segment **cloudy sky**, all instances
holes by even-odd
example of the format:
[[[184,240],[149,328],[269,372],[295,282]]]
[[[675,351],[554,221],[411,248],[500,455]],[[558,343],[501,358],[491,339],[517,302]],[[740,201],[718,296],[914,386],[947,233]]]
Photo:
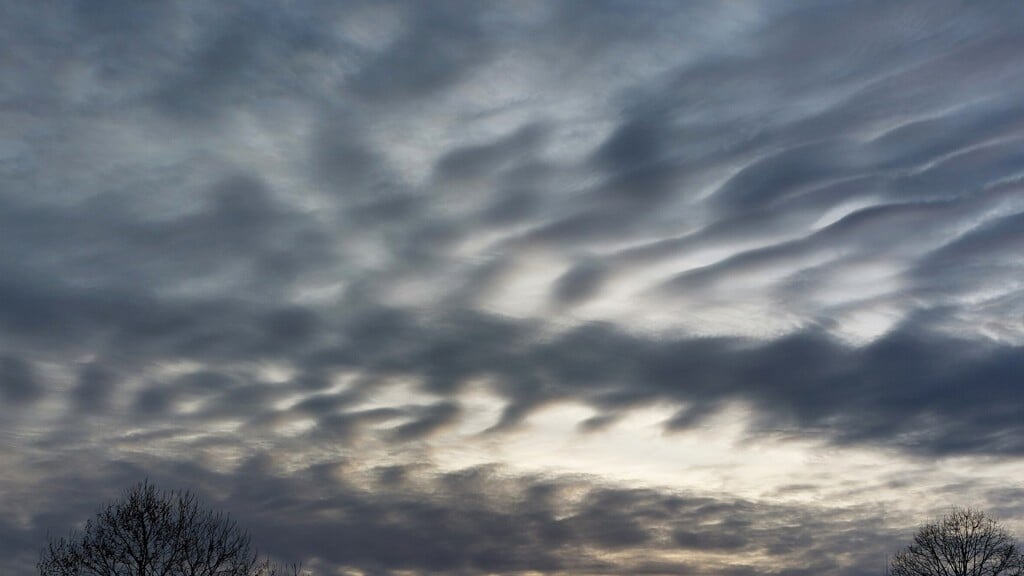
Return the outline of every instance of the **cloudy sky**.
[[[875,575],[920,523],[957,505],[979,506],[1024,535],[1024,5],[1019,2],[468,1],[34,2],[2,0],[0,21],[0,573],[30,573],[47,533],[62,534],[146,476],[164,488],[188,488],[250,529],[259,548],[282,560],[301,561],[319,575]]]

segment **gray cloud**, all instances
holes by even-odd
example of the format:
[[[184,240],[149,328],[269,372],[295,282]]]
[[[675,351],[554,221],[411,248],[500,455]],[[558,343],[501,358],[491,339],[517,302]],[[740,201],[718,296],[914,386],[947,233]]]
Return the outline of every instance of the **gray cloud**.
[[[559,302],[571,304],[590,298],[599,291],[604,278],[604,269],[599,262],[581,262],[560,277],[555,286],[552,296]]]
[[[0,360],[0,392],[3,396],[5,402],[14,405],[20,405],[33,403],[43,395],[43,390],[30,363],[13,356],[7,356]]]
[[[18,548],[46,527],[63,529],[95,512],[94,496],[116,497],[119,485],[127,486],[145,472],[159,485],[187,486],[211,505],[225,510],[252,530],[254,540],[281,560],[313,552],[310,567],[340,566],[378,574],[407,569],[426,574],[522,573],[527,572],[617,574],[636,565],[642,574],[691,573],[711,569],[725,574],[745,564],[734,556],[737,550],[755,551],[788,568],[766,568],[770,574],[791,574],[827,569],[842,574],[856,574],[856,561],[828,559],[845,550],[842,540],[858,542],[854,558],[868,558],[887,547],[886,539],[894,532],[876,512],[864,509],[804,508],[696,494],[604,487],[580,478],[513,477],[492,466],[448,472],[391,469],[377,479],[337,475],[337,463],[318,464],[281,476],[272,457],[264,454],[247,459],[236,473],[227,477],[185,462],[123,462],[83,475],[58,474],[47,485],[76,481],[79,487],[62,504],[37,502],[28,530],[8,528],[14,538],[4,540],[4,550],[27,564],[31,557]],[[681,561],[632,565],[630,557],[696,549],[705,554],[703,568]]]
[[[458,404],[451,402],[442,402],[421,409],[422,415],[410,422],[400,425],[394,429],[394,438],[399,441],[407,441],[425,437],[440,430],[454,422],[459,415],[460,411]]]
[[[517,421],[552,399],[577,398],[611,413],[637,405],[637,398],[668,400],[699,407],[686,411],[693,417],[710,415],[731,400],[746,399],[763,411],[763,428],[791,427],[816,436],[823,434],[839,443],[856,442],[892,444],[914,452],[937,453],[990,452],[1020,454],[1024,447],[1024,433],[1012,416],[1020,411],[1011,390],[1020,348],[918,333],[912,323],[862,348],[842,344],[823,334],[810,332],[763,343],[733,339],[644,340],[597,326],[586,326],[545,344],[534,344],[519,337],[530,333],[489,319],[462,318],[456,330],[392,324],[388,335],[367,341],[364,349],[353,334],[353,345],[328,360],[336,366],[355,366],[384,373],[405,372],[429,364],[427,386],[435,390],[458,390],[458,383],[485,373],[499,378],[499,390],[510,402],[505,418]]]
[[[379,51],[369,54],[348,84],[355,94],[370,100],[388,100],[414,98],[428,96],[455,82],[485,61],[491,52],[493,37],[484,28],[476,12],[468,9],[466,3],[445,1],[426,7],[413,2],[406,5],[406,23],[396,39]]]
[[[108,406],[116,391],[118,378],[112,371],[99,364],[91,363],[82,367],[79,372],[77,385],[73,392],[73,396],[76,408],[84,412],[103,412]]]
[[[534,342],[532,327],[483,315],[465,315],[436,326],[398,309],[359,315],[334,326],[331,337],[339,343],[322,348],[324,341],[314,338],[305,342],[261,332],[229,328],[248,318],[238,314],[205,315],[201,328],[193,318],[211,307],[203,306],[185,316],[172,316],[154,327],[109,324],[135,355],[224,363],[234,363],[252,353],[288,359],[314,376],[325,370],[357,369],[366,374],[420,376],[425,389],[457,398],[462,385],[478,376],[494,376],[497,390],[509,402],[501,428],[516,423],[551,400],[576,398],[610,415],[656,399],[690,406],[669,424],[674,428],[711,415],[731,401],[745,399],[761,411],[763,428],[788,428],[842,443],[891,444],[916,453],[1022,453],[1024,433],[1014,415],[1020,412],[1012,391],[1020,348],[920,332],[912,323],[864,347],[845,345],[822,333],[809,332],[762,343],[740,339],[649,339],[628,335],[608,326],[587,325],[549,341]],[[285,390],[267,395],[238,380],[213,372],[199,372],[167,383],[146,385],[137,399],[139,409],[167,415],[176,404],[198,396],[210,398],[212,412],[266,410]],[[458,413],[443,402],[396,431],[399,438],[413,438],[444,424]],[[294,409],[324,419],[351,404],[359,396],[331,395],[312,396]],[[9,387],[27,398],[36,398],[31,378],[17,377]],[[24,367],[24,363],[12,360],[7,364]],[[14,376],[29,374],[12,368]]]
[[[836,450],[876,450],[893,466],[948,457],[982,457],[1010,466],[1024,455],[1023,405],[1016,392],[1024,342],[1022,165],[1022,12],[1009,3],[980,7],[951,2],[836,2],[754,6],[719,3],[310,3],[295,7],[134,2],[11,5],[0,25],[0,121],[0,390],[5,475],[0,540],[11,566],[28,566],[40,539],[85,517],[112,490],[148,475],[174,486],[191,486],[233,510],[283,558],[306,555],[323,574],[349,566],[371,574],[593,573],[866,574],[916,519],[871,511],[871,497],[851,489],[850,504],[786,500],[806,493],[795,488],[755,502],[732,494],[618,485],[604,478],[512,474],[499,466],[467,469],[434,460],[432,443],[476,419],[474,393],[493,395],[493,418],[465,441],[494,447],[532,430],[529,418],[565,400],[593,410],[574,425],[583,433],[611,435],[640,408],[669,408],[664,432],[697,435],[736,405],[750,409],[747,441],[780,436],[818,441]],[[979,480],[949,492],[981,491],[1010,515],[1020,512]]]

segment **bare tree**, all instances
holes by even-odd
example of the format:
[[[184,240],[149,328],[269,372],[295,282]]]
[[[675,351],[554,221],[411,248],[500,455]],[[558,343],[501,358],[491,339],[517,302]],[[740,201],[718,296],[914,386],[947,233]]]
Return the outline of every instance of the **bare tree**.
[[[40,576],[284,576],[284,571],[258,555],[251,545],[249,534],[239,529],[236,523],[223,513],[205,510],[192,493],[185,491],[162,492],[146,481],[127,490],[122,500],[108,504],[79,531],[73,531],[68,537],[52,538],[42,552],[38,567]],[[288,569],[288,573],[298,575],[298,566]]]
[[[997,522],[978,510],[956,508],[948,515],[940,520],[923,526],[915,536],[912,544],[894,555],[886,573],[890,576],[1021,576],[1024,572],[1024,557],[1018,548],[1012,535],[1001,527]]]

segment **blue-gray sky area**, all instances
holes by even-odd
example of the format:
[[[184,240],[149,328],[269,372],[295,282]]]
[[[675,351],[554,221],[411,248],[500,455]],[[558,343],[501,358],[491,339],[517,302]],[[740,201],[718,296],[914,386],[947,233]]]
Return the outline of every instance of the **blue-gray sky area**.
[[[981,507],[1020,535],[1024,528],[1024,2],[1008,1],[465,1],[0,1],[0,574],[31,573],[47,534],[64,534],[136,481],[192,491],[248,528],[260,550],[327,576],[876,575],[917,526],[956,505]]]

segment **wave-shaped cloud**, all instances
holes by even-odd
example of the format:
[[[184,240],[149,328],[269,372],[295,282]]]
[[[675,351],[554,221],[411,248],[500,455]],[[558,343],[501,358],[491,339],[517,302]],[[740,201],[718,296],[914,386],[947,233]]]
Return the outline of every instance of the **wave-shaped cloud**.
[[[310,556],[320,571],[451,573],[862,573],[879,565],[890,538],[920,520],[904,508],[886,515],[871,506],[910,489],[880,480],[845,489],[843,501],[823,502],[826,484],[848,486],[837,476],[800,483],[798,471],[746,467],[766,487],[756,497],[728,485],[675,485],[609,474],[607,462],[640,448],[621,446],[646,409],[668,415],[642,424],[672,438],[730,439],[720,421],[736,417],[737,444],[870,457],[875,469],[922,480],[922,463],[972,457],[1012,473],[1024,452],[1023,406],[1015,390],[1024,355],[1022,140],[1022,15],[1012,4],[965,6],[952,2],[830,2],[785,4],[562,2],[558,3],[350,2],[295,5],[109,2],[11,6],[0,26],[0,123],[0,454],[7,467],[0,489],[16,496],[0,504],[0,546],[11,562],[32,562],[25,550],[46,530],[69,526],[120,484],[151,474],[227,505],[272,541],[276,556]],[[607,438],[604,456],[524,471],[520,434],[540,453],[563,433],[537,423],[553,409],[578,438]],[[999,488],[980,468],[931,491],[999,503]],[[860,554],[842,554],[850,540],[864,543]],[[484,469],[467,454],[488,454]]]

